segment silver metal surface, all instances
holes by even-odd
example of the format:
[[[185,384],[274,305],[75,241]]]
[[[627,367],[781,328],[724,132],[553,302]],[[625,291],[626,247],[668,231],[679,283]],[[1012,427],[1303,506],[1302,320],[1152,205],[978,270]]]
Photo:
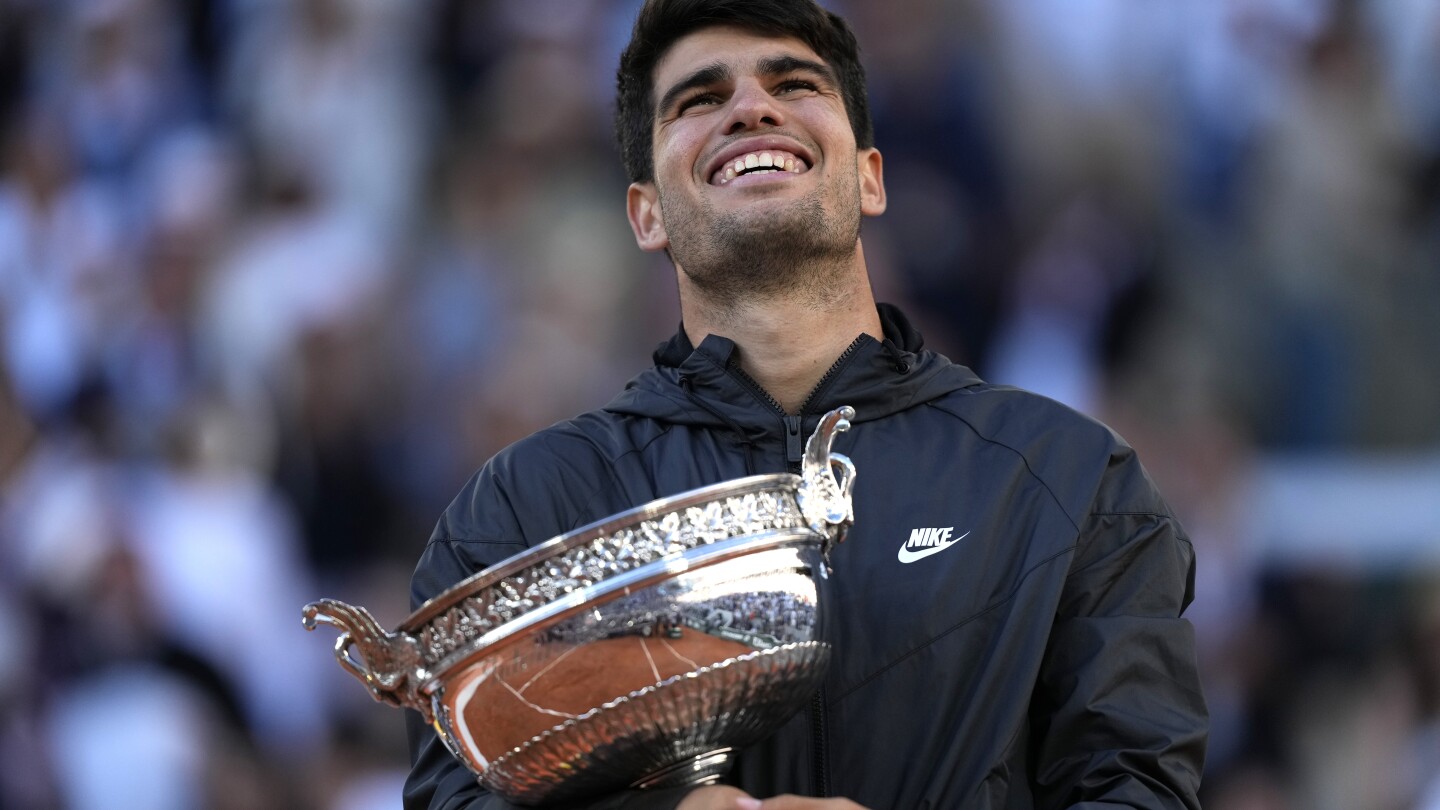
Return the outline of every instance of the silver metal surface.
[[[530,804],[592,795],[629,786],[648,787],[712,782],[728,768],[731,752],[765,737],[802,706],[823,675],[830,651],[823,639],[823,597],[829,550],[850,525],[854,466],[831,449],[835,433],[848,429],[854,411],[844,408],[827,414],[808,443],[801,473],[748,477],[652,502],[546,542],[463,581],[421,607],[393,633],[384,631],[365,609],[326,598],[304,607],[305,627],[330,624],[345,631],[336,642],[336,659],[380,701],[417,710],[433,725],[447,746],[488,788],[516,803]]]

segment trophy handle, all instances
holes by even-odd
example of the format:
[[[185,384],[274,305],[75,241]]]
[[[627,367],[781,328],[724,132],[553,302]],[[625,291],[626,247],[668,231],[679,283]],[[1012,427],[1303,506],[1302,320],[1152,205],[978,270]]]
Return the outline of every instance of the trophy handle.
[[[849,429],[856,412],[852,407],[845,406],[825,414],[806,445],[797,497],[802,513],[810,528],[826,537],[821,549],[828,569],[830,553],[833,547],[844,540],[853,521],[852,491],[856,474],[855,466],[848,457],[832,451],[835,435]]]
[[[314,630],[320,624],[335,626],[345,631],[337,639],[333,653],[341,667],[363,683],[377,701],[390,705],[414,709],[420,712],[428,723],[433,720],[430,704],[419,696],[417,688],[428,676],[418,640],[406,634],[386,632],[365,608],[326,598],[304,605],[301,621],[307,630]],[[350,653],[353,647],[358,647],[359,661]]]

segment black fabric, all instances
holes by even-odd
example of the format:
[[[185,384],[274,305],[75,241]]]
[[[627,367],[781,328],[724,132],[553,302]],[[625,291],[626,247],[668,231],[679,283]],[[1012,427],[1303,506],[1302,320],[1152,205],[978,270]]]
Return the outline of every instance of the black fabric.
[[[922,348],[920,337],[897,310],[881,305],[885,340],[863,337],[813,397],[802,418],[806,436],[824,412],[845,404],[857,409],[852,428],[834,444],[856,464],[855,527],[835,553],[828,631],[836,654],[818,707],[802,713],[768,740],[742,754],[730,780],[755,796],[829,791],[871,808],[1195,808],[1208,724],[1195,668],[1192,629],[1181,613],[1192,598],[1194,559],[1191,545],[1127,445],[1104,426],[1041,396],[985,383],[968,370]],[[412,597],[416,605],[477,570],[544,540],[644,502],[751,473],[786,470],[784,416],[735,370],[735,343],[713,336],[692,348],[682,333],[655,352],[656,367],[638,376],[607,407],[537,433],[497,455],[471,480],[442,517],[414,575]],[[411,725],[415,764],[406,792],[407,808],[501,808],[418,722]],[[923,559],[902,563],[899,552],[917,529],[948,528],[961,541]],[[683,794],[624,792],[589,807],[671,808]]]

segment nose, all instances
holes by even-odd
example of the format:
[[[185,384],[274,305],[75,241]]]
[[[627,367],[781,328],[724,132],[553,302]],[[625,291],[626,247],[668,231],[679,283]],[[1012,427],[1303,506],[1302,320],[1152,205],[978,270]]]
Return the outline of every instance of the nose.
[[[731,108],[726,133],[733,134],[766,126],[776,127],[782,126],[784,122],[782,110],[776,99],[758,81],[751,79],[740,82],[735,89],[731,102]]]

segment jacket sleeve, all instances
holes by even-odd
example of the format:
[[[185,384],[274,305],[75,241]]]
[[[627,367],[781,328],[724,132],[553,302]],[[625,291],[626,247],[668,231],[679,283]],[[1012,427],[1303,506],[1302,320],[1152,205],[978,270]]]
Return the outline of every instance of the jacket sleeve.
[[[1032,703],[1032,727],[1036,734],[1036,806],[1048,808],[1200,808],[1197,798],[1209,720],[1198,680],[1193,627],[1180,615],[1193,598],[1194,556],[1192,546],[1128,448],[1115,452],[1091,511],[1080,522],[1078,540]]]
[[[538,505],[518,505],[512,500],[495,469],[487,465],[443,514],[418,564],[412,580],[411,599],[414,608],[481,569],[521,551],[528,546],[560,533],[563,509],[557,507],[523,522],[518,515],[544,508]],[[409,810],[522,810],[481,788],[474,774],[448,751],[435,732],[416,712],[407,711],[407,727],[412,764],[404,789],[404,809]],[[673,810],[688,791],[678,790],[621,791],[593,802],[563,805],[565,810]]]

